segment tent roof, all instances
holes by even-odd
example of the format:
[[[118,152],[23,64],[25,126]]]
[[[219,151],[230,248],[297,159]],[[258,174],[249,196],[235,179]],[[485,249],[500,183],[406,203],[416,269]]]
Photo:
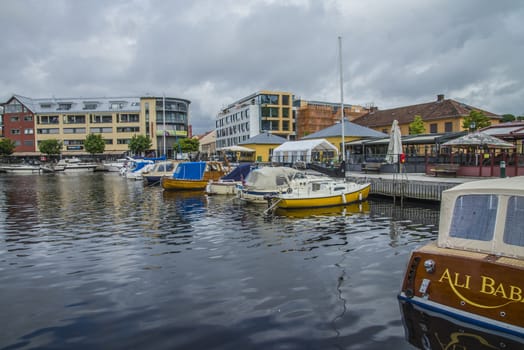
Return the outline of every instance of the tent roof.
[[[372,137],[384,137],[388,135],[358,124],[356,124],[345,119],[344,122],[344,137],[359,137],[363,138]],[[342,125],[340,122],[331,126],[319,131],[306,136],[302,138],[303,140],[310,139],[316,139],[330,137],[341,137],[342,133]]]
[[[325,139],[317,139],[313,140],[290,141],[286,142],[274,149],[273,153],[278,152],[294,152],[314,150],[317,151],[333,151],[338,152],[337,148]]]
[[[221,151],[225,151],[240,152],[255,152],[255,150],[246,147],[235,145],[233,146],[224,147],[217,150]]]
[[[511,148],[516,147],[510,143],[480,131],[477,131],[452,140],[446,142],[441,145],[446,146],[457,146],[455,147],[464,146],[486,146],[489,148]]]

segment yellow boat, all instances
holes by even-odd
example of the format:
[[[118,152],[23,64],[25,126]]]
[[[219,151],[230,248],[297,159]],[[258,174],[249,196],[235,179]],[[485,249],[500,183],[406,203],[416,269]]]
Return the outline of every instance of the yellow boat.
[[[466,322],[476,328],[499,339],[505,338],[518,339],[524,344],[524,226],[521,221],[524,216],[524,176],[511,178],[493,179],[469,182],[454,187],[442,193],[438,239],[412,252],[406,271],[399,296],[402,309],[413,308],[423,314],[438,313],[441,317],[460,323]],[[404,322],[407,338],[412,339],[417,334],[424,337],[425,348],[440,348],[443,343],[442,335],[430,327],[416,323],[405,317]],[[478,338],[485,344],[490,344],[489,338]]]
[[[345,205],[367,199],[371,187],[370,183],[360,184],[343,180],[319,176],[312,176],[300,173],[296,175],[287,190],[283,193],[277,194],[271,198],[270,208],[292,209],[325,207]]]
[[[227,173],[220,162],[184,162],[179,164],[171,177],[162,176],[161,185],[164,190],[178,191],[195,190],[205,190],[206,186],[210,180],[218,180]]]

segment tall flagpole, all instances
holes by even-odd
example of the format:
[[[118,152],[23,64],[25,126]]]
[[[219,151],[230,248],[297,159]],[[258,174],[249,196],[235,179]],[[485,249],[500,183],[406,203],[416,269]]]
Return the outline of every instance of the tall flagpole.
[[[166,156],[166,132],[165,115],[165,92],[163,95],[163,151],[164,151],[163,155]]]
[[[344,112],[344,107],[343,80],[343,76],[342,53],[342,39],[340,35],[338,38],[339,43],[339,47],[340,79],[340,93],[341,107],[340,105],[341,111],[341,135],[342,141],[341,146],[342,156],[342,160],[345,163],[346,158],[345,153],[345,140],[344,127],[345,123]]]

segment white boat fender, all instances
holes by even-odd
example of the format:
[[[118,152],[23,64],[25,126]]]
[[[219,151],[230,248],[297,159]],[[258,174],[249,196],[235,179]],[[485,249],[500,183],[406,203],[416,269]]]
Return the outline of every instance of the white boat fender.
[[[362,192],[359,192],[359,201],[362,201]]]

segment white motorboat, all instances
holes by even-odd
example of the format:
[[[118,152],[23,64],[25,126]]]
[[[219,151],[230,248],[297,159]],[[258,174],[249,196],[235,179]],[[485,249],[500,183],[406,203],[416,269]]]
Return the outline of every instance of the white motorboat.
[[[39,165],[23,164],[2,164],[4,165],[0,165],[0,172],[19,174],[31,174],[40,173],[42,170],[40,166]]]
[[[96,163],[88,162],[83,162],[78,158],[74,157],[72,158],[62,159],[58,161],[58,163],[52,167],[55,172],[62,171],[67,173],[88,172],[93,172],[98,165]]]
[[[267,196],[273,196],[286,191],[290,186],[293,176],[299,172],[299,170],[287,167],[263,167],[261,168],[252,170],[248,175],[243,183],[238,186],[237,197],[241,200],[250,203],[254,203],[267,204]]]

